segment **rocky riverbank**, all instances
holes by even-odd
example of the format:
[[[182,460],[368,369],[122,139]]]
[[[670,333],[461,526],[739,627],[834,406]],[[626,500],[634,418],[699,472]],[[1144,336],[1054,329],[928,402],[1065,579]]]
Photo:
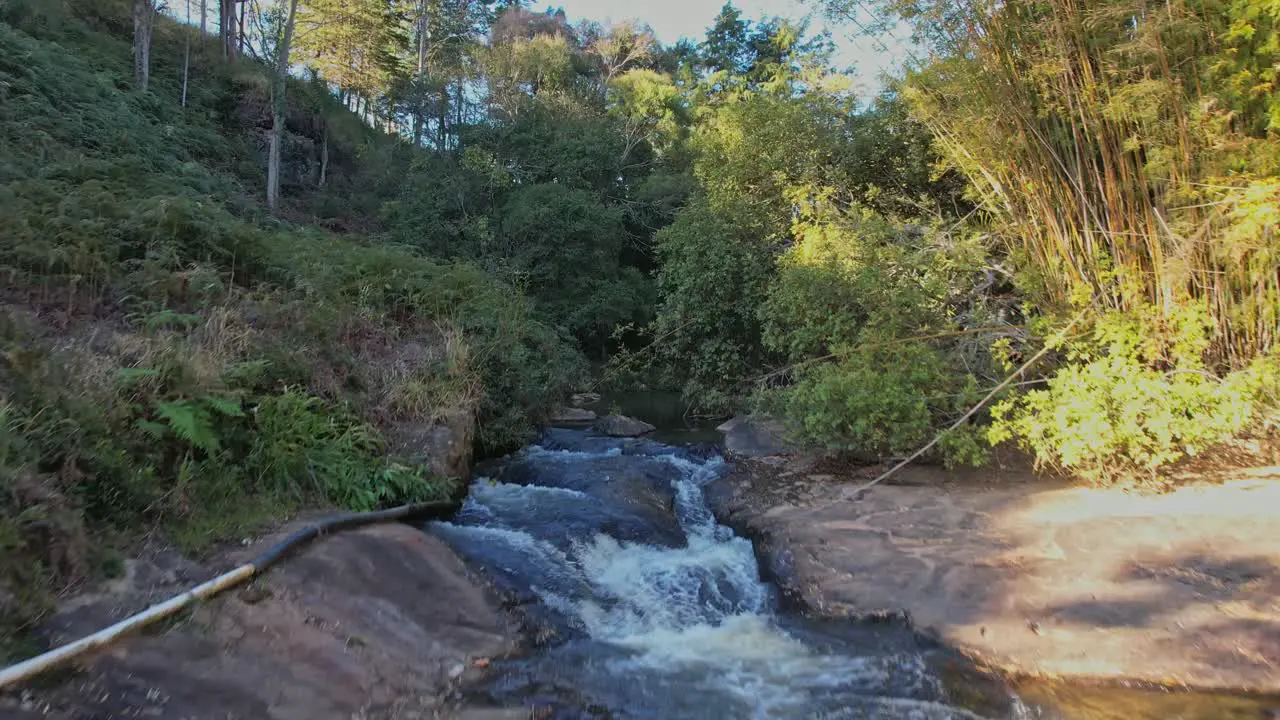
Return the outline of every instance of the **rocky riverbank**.
[[[34,719],[157,717],[196,720],[304,720],[366,718],[482,718],[511,717],[453,707],[451,689],[488,665],[488,658],[514,649],[519,632],[487,586],[471,573],[444,542],[409,525],[389,524],[347,532],[318,541],[252,584],[227,593],[179,620],[118,641],[54,684],[44,682],[0,698],[0,717]],[[74,640],[247,560],[301,524],[295,523],[270,536],[198,565],[167,549],[129,562],[126,577],[99,591],[78,597],[44,625],[52,643]]]
[[[1129,681],[1271,693],[1280,693],[1280,526],[1274,515],[1280,504],[1280,467],[1237,472],[1226,481],[1190,485],[1160,496],[1053,483],[1016,468],[953,473],[926,467],[908,468],[890,485],[877,486],[859,500],[853,495],[859,479],[846,469],[815,466],[812,461],[773,457],[738,460],[735,472],[711,486],[708,495],[722,520],[756,540],[763,567],[791,600],[818,614],[907,613],[916,627],[996,667],[1018,674],[1088,681]]]

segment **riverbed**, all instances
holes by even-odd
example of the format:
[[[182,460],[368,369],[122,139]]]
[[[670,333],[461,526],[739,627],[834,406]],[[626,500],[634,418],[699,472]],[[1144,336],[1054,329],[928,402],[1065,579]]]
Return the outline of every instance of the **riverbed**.
[[[533,707],[552,718],[871,718],[928,720],[1043,717],[995,677],[982,674],[956,654],[892,620],[876,623],[808,618],[782,611],[775,589],[761,579],[751,543],[715,520],[702,494],[703,487],[726,471],[726,462],[709,446],[677,447],[650,440],[599,438],[586,431],[554,430],[537,445],[487,469],[488,476],[477,479],[462,511],[450,522],[433,523],[428,528],[491,578],[522,616],[534,643],[518,657],[494,662],[489,681],[472,692],[478,699],[504,706]]]

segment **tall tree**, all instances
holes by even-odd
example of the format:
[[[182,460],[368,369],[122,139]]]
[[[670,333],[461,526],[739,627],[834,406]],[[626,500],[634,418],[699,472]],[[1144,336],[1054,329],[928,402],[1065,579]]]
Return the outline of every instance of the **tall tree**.
[[[373,113],[379,99],[385,96],[395,81],[405,74],[404,61],[409,42],[410,6],[405,2],[390,2],[386,0],[311,0],[299,8],[297,23],[307,31],[298,37],[298,50],[305,63],[334,85],[355,96],[365,112]]]
[[[191,42],[191,33],[189,27],[191,19],[191,0],[186,0],[186,23],[188,27],[184,27],[184,37],[185,37],[182,79],[181,106],[186,108],[187,102],[190,64]]]
[[[237,0],[219,0],[219,26],[221,35],[223,56],[227,59],[235,58],[238,52],[237,29],[238,18],[236,10]]]
[[[298,0],[287,0],[287,4],[280,22],[277,40],[274,50],[274,71],[272,79],[272,124],[269,147],[267,194],[267,203],[270,210],[274,211],[278,208],[279,196],[281,150],[285,125],[285,95],[290,64],[290,51],[293,40]]]
[[[149,83],[151,42],[155,13],[155,9],[152,0],[133,0],[132,7],[133,31],[133,46],[135,77],[135,87],[140,91],[146,92]]]

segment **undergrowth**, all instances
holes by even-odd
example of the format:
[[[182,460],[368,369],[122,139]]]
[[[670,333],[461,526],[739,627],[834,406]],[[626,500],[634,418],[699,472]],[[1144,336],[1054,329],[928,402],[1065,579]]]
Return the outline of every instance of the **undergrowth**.
[[[360,124],[321,89],[300,82],[289,91],[292,153],[285,161],[289,207],[272,219],[253,201],[265,166],[261,119],[267,110],[265,72],[251,61],[222,62],[212,38],[194,48],[188,105],[178,103],[182,35],[173,23],[157,22],[150,92],[132,92],[127,3],[21,1],[0,5],[0,274],[0,625],[0,652],[50,608],[56,596],[101,573],[109,555],[92,548],[118,547],[156,528],[185,551],[200,552],[218,541],[241,537],[303,506],[328,505],[357,510],[451,495],[458,478],[435,477],[406,458],[422,449],[397,447],[387,439],[401,423],[474,423],[480,449],[496,452],[523,443],[548,407],[581,370],[578,356],[557,330],[539,321],[524,296],[472,266],[439,262],[371,236],[338,235],[335,230],[378,229],[375,210],[393,191],[394,173],[410,164],[406,148]],[[306,134],[320,116],[328,123],[329,183],[325,189],[310,183],[316,139]]]

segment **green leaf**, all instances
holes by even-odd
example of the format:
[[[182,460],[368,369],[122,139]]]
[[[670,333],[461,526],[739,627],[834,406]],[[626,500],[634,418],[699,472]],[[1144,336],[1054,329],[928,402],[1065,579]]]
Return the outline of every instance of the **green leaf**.
[[[174,433],[191,444],[211,454],[217,452],[220,446],[209,415],[203,408],[187,400],[178,400],[158,403],[156,407],[157,414],[167,421]]]
[[[152,421],[143,419],[139,419],[135,424],[139,429],[156,439],[161,439],[168,433],[168,426]]]
[[[213,396],[206,396],[203,400],[204,403],[217,412],[225,416],[232,417],[243,417],[244,415],[240,402],[236,399],[224,398]]]

